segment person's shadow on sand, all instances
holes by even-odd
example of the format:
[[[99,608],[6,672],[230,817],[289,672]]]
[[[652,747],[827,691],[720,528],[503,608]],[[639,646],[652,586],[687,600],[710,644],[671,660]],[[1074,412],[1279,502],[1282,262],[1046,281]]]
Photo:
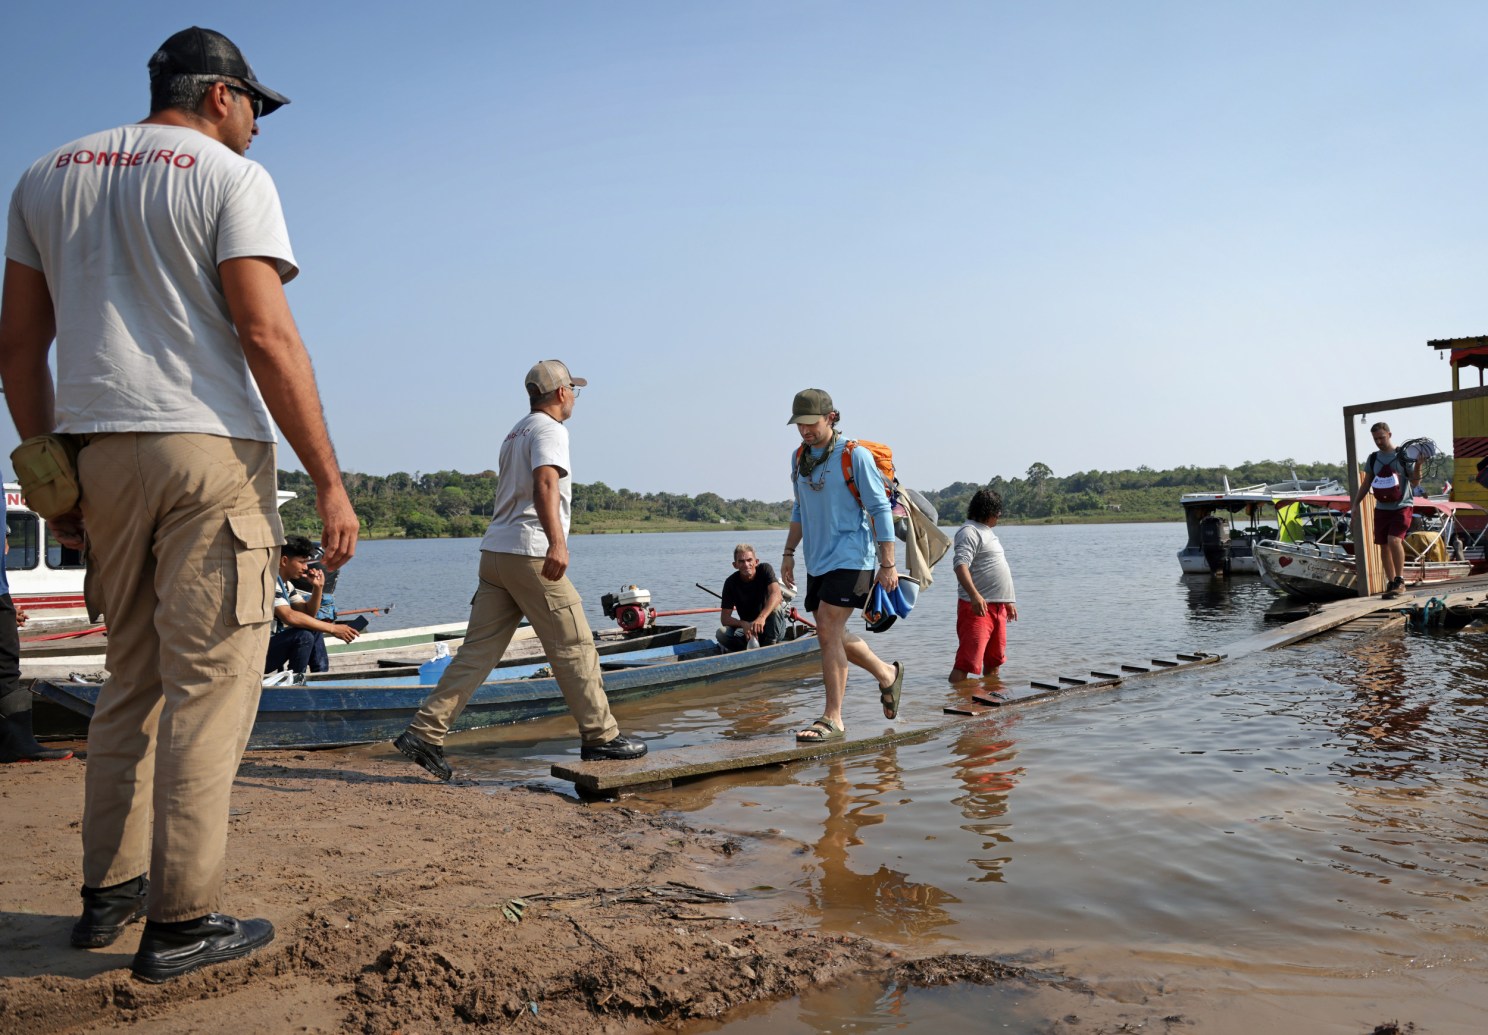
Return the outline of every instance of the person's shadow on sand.
[[[0,911],[0,941],[7,947],[0,955],[0,978],[26,978],[44,975],[84,980],[114,970],[127,969],[131,964],[143,926],[143,921],[129,926],[115,943],[106,949],[87,950],[72,948],[69,942],[72,927],[78,916]]]

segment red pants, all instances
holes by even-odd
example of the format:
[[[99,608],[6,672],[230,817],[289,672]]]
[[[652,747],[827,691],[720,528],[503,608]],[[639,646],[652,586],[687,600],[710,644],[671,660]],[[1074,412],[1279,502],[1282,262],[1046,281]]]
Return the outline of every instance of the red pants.
[[[971,675],[980,675],[984,672],[999,668],[1006,662],[1006,641],[1008,618],[1007,605],[1003,603],[987,603],[987,615],[978,616],[973,605],[966,600],[958,600],[957,613],[957,631],[959,644],[953,668]]]

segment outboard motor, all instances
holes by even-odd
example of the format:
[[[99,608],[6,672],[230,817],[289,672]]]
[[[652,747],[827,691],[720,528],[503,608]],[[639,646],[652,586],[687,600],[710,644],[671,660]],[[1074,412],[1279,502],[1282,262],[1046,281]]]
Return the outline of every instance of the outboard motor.
[[[604,594],[601,598],[602,613],[607,617],[614,619],[620,628],[626,632],[634,632],[654,624],[655,610],[651,606],[651,594],[648,590],[632,585],[624,587],[616,594]]]
[[[1200,520],[1200,541],[1204,556],[1212,575],[1224,577],[1230,574],[1230,528],[1227,519],[1216,514],[1211,514]]]

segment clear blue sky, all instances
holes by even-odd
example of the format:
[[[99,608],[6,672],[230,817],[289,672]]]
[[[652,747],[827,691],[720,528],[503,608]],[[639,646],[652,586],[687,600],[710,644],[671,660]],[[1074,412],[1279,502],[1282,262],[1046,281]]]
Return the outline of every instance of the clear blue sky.
[[[775,499],[788,495],[789,400],[803,386],[829,389],[851,434],[891,442],[908,483],[924,488],[1021,472],[1038,460],[1062,475],[1081,469],[1343,459],[1343,405],[1448,389],[1450,374],[1425,341],[1488,332],[1484,311],[1486,4],[1389,2],[701,3],[667,2],[256,4],[139,3],[12,4],[0,32],[0,88],[8,99],[0,164],[5,193],[32,159],[70,139],[147,113],[146,59],[168,34],[196,22],[232,36],[265,82],[295,102],[265,119],[251,153],[277,180],[302,272],[288,293],[315,364],[343,467],[373,473],[494,468],[500,439],[526,407],[520,377],[535,359],[558,356],[589,381],[572,424],[576,480],[636,489]],[[1450,449],[1450,413],[1438,408],[1389,416],[1399,439],[1427,433]]]

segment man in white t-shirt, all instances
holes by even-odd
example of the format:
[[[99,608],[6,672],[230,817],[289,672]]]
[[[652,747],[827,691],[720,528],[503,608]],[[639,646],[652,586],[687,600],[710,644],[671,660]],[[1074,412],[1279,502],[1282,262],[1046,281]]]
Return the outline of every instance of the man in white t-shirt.
[[[624,760],[645,755],[645,743],[620,734],[605,696],[598,656],[579,594],[566,576],[569,560],[567,545],[572,494],[568,433],[563,423],[571,417],[579,391],[588,381],[572,377],[564,363],[547,359],[531,367],[524,380],[531,411],[513,427],[501,446],[493,519],[482,542],[478,589],[472,602],[466,640],[406,730],[393,743],[404,754],[440,779],[449,780],[453,771],[443,754],[443,741],[470,698],[503,655],[524,615],[542,644],[556,680],[581,733],[583,760]]]
[[[274,938],[271,923],[219,914],[231,786],[257,710],[281,527],[276,510],[276,421],[316,486],[327,565],[337,567],[354,552],[358,528],[326,428],[311,364],[281,286],[297,272],[277,194],[267,171],[245,157],[262,117],[289,101],[261,84],[237,47],[219,32],[193,27],[171,36],[150,59],[151,112],[143,121],[91,134],[47,154],[23,174],[10,202],[0,332],[0,372],[12,417],[22,440],[58,432],[78,447],[79,507],[50,521],[63,545],[80,549],[87,530],[89,612],[108,616],[108,671],[90,725],[83,823],[83,912],[71,935],[76,947],[107,947],[142,913],[148,920],[131,968],[140,980],[158,982],[248,954]],[[47,360],[56,340],[56,385]]]

